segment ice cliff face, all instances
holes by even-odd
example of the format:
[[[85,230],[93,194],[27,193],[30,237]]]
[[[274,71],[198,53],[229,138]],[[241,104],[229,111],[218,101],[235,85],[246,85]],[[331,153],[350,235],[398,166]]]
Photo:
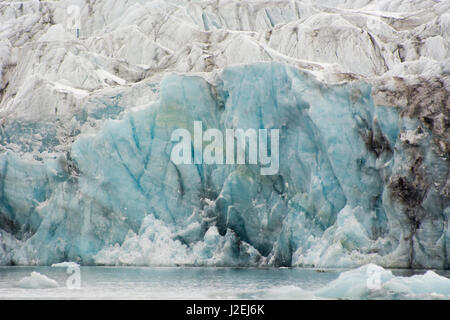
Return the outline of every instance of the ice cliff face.
[[[263,1],[118,1],[2,2],[0,10],[0,264],[48,264],[70,260],[86,264],[139,265],[207,265],[348,267],[372,262],[387,267],[450,268],[450,248],[449,109],[449,55],[450,5],[444,1],[345,1]],[[205,128],[280,129],[280,168],[277,175],[261,177],[258,165],[174,165],[170,160],[172,131],[177,128],[193,129],[193,121],[202,121]],[[67,5],[76,5],[81,9],[79,36],[67,26]]]

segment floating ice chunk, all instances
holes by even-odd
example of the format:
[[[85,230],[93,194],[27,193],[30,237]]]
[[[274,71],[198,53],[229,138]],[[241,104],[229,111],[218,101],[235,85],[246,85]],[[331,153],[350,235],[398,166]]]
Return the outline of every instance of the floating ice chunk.
[[[382,287],[390,291],[414,296],[417,295],[430,295],[450,299],[450,279],[441,276],[430,270],[423,275],[417,275],[410,277],[396,277],[387,282]]]
[[[78,264],[74,262],[60,262],[62,263],[58,263],[52,264],[52,267],[79,267],[79,264]]]
[[[383,269],[383,268],[373,264],[368,264],[359,268],[341,273],[339,277],[324,287],[316,291],[315,295],[319,297],[330,298],[364,299],[379,298],[387,299],[388,298],[417,298],[418,296],[432,298],[438,297],[450,299],[450,279],[438,275],[432,271],[428,271],[423,275],[417,275],[409,277],[397,277],[393,275],[391,271]]]
[[[29,277],[25,277],[18,282],[17,286],[22,288],[31,289],[53,288],[54,288],[58,287],[58,283],[54,280],[49,278],[48,277],[37,272],[31,272],[31,273]]]
[[[264,290],[242,294],[241,298],[276,299],[297,299],[301,300],[324,299],[418,299],[450,299],[450,279],[439,275],[432,271],[428,271],[423,275],[416,275],[409,277],[394,276],[391,271],[382,268],[374,264],[368,264],[359,268],[341,273],[338,278],[321,288],[316,290],[306,290],[295,285],[275,287]]]

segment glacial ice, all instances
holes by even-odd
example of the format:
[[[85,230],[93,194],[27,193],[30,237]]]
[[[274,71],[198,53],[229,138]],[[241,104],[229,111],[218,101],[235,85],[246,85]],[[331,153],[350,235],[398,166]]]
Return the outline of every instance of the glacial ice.
[[[160,100],[144,109],[126,113],[121,119],[107,121],[97,135],[85,135],[76,140],[67,156],[39,163],[22,160],[9,151],[0,157],[3,175],[3,210],[15,215],[10,232],[32,233],[13,259],[21,264],[34,259],[41,265],[68,259],[84,263],[158,265],[275,265],[354,266],[371,261],[390,266],[408,266],[412,264],[443,267],[446,263],[445,221],[440,203],[428,202],[430,214],[436,213],[429,225],[424,218],[425,240],[412,234],[402,204],[397,202],[385,181],[405,171],[403,155],[399,152],[407,143],[420,144],[426,153],[425,162],[436,182],[447,168],[444,160],[427,151],[430,137],[426,128],[413,121],[399,117],[394,108],[373,105],[370,86],[362,82],[329,87],[318,82],[309,74],[283,64],[272,63],[230,67],[218,76],[215,87],[199,77],[168,75],[161,81]],[[280,128],[280,173],[275,176],[260,176],[257,165],[175,165],[170,162],[171,132],[178,127],[191,129],[195,120],[202,120],[205,128]],[[415,140],[397,138],[400,130],[410,137],[412,128],[422,130]],[[411,246],[405,237],[414,236],[422,245],[414,249],[415,255],[410,255]],[[433,248],[435,255],[423,250],[423,244]]]
[[[356,300],[377,299],[450,299],[450,279],[439,275],[430,270],[422,275],[416,275],[408,277],[400,276],[394,276],[392,272],[376,265],[372,264],[367,264],[356,269],[348,271],[342,272],[339,277],[323,287],[315,290],[306,290],[297,286],[292,285],[288,286],[276,287],[261,292],[247,293],[247,295],[254,296],[263,299],[350,299]],[[377,275],[376,284],[372,278],[375,274]]]
[[[30,276],[22,278],[17,284],[18,287],[28,289],[37,289],[54,288],[58,287],[58,283],[54,280],[49,278],[48,277],[37,272],[31,272]]]
[[[78,264],[74,262],[60,262],[62,263],[57,263],[50,265],[53,267],[65,267],[63,268],[72,267],[79,267],[79,264]]]
[[[324,298],[334,298],[363,299],[374,298],[378,297],[383,298],[389,297],[396,298],[408,298],[416,299],[423,295],[434,295],[441,298],[450,299],[450,279],[439,275],[429,269],[425,274],[406,277],[395,276],[391,273],[393,272],[373,264],[363,266],[357,269],[341,273],[339,277],[324,288],[317,290],[315,294]],[[377,279],[370,279],[377,273],[379,273]],[[371,283],[376,281],[380,281],[371,287]]]
[[[371,262],[386,267],[446,268],[450,266],[448,124],[449,24],[448,3],[429,1],[346,1],[322,0],[318,4],[302,1],[250,1],[243,5],[238,1],[91,1],[91,8],[82,1],[71,1],[82,9],[80,39],[65,29],[65,7],[55,2],[24,1],[1,4],[0,15],[0,264],[49,265],[69,260],[84,265],[187,265],[357,267]],[[205,128],[280,129],[280,169],[277,175],[261,177],[259,165],[174,165],[170,160],[172,130],[180,128],[192,129],[193,121],[202,121]]]

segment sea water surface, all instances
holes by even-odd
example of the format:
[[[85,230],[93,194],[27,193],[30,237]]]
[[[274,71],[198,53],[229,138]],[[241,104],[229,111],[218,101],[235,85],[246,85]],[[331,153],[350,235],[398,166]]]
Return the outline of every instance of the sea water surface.
[[[250,268],[184,267],[80,267],[81,283],[80,289],[70,289],[65,285],[69,276],[66,272],[67,268],[42,266],[32,267],[16,267],[0,267],[0,299],[272,299],[283,298],[308,299],[312,298],[311,292],[325,286],[332,281],[338,278],[339,274],[346,270],[338,269],[329,269],[325,270],[294,268]],[[18,282],[35,271],[57,281],[60,287],[44,289],[27,289],[18,287]],[[424,274],[424,270],[392,270],[396,276],[409,276],[417,274]],[[441,275],[450,278],[450,271],[436,271]]]

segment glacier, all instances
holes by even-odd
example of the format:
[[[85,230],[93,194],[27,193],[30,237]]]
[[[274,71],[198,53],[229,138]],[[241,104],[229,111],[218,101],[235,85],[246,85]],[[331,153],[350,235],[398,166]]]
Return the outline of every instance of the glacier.
[[[449,97],[449,5],[444,1],[348,1],[346,5],[330,0],[314,3],[307,1],[115,1],[67,1],[82,8],[80,38],[64,27],[65,8],[61,3],[48,1],[3,2],[0,11],[0,265],[49,265],[70,261],[85,265],[207,266],[250,266],[355,267],[372,263],[388,268],[450,268]],[[269,176],[260,175],[260,165],[176,165],[169,160],[172,148],[171,133],[179,127],[192,131],[194,121],[202,121],[204,128],[280,129],[279,173]]]
[[[199,77],[169,75],[162,80],[159,101],[143,109],[126,113],[122,119],[107,121],[98,134],[78,137],[65,157],[37,164],[22,160],[9,150],[1,156],[2,188],[2,212],[10,213],[11,231],[30,236],[13,258],[20,264],[35,258],[39,264],[49,264],[64,260],[111,264],[142,264],[243,265],[268,264],[281,266],[302,265],[327,266],[333,265],[348,266],[373,260],[383,265],[444,267],[447,263],[445,202],[440,199],[440,189],[433,185],[421,199],[416,198],[424,191],[414,187],[409,166],[428,175],[420,178],[445,185],[448,163],[430,150],[431,135],[425,127],[412,119],[400,117],[394,107],[374,106],[370,86],[363,82],[327,87],[309,75],[284,64],[263,63],[227,68],[218,76],[215,87]],[[261,176],[256,165],[174,165],[170,160],[172,130],[182,127],[191,128],[194,120],[202,120],[206,128],[280,128],[280,170],[277,176]],[[397,133],[421,130],[422,134],[412,146]],[[420,201],[424,208],[416,209],[410,201]],[[162,251],[166,258],[158,259],[158,251]]]

